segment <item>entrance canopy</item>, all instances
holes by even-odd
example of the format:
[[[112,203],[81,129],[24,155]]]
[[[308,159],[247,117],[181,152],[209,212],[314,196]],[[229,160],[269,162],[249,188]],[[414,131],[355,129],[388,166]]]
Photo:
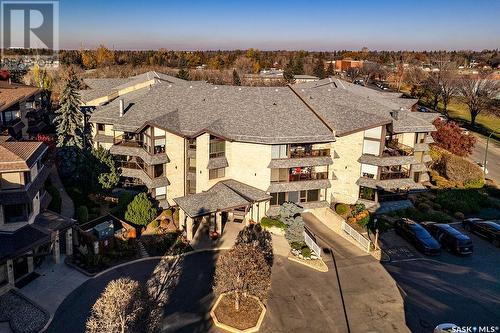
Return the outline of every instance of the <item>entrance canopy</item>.
[[[207,191],[173,199],[185,213],[192,218],[202,216],[221,211],[228,211],[234,209],[247,207],[256,202],[267,201],[272,197],[265,192],[249,185],[230,179],[229,180],[221,181],[216,184]]]

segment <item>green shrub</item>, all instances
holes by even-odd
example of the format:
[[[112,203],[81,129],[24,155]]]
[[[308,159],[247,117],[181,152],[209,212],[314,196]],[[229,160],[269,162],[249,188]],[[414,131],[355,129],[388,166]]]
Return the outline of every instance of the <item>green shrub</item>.
[[[500,198],[500,188],[493,186],[486,186],[485,188],[488,194],[488,195],[492,196],[496,198]]]
[[[111,213],[116,216],[122,219],[124,218],[125,212],[127,208],[128,204],[130,204],[134,198],[134,194],[133,194],[129,192],[123,192],[119,197],[117,205],[111,209]]]
[[[438,194],[436,198],[436,202],[446,209],[452,212],[456,212],[459,211],[465,214],[477,213],[483,208],[489,207],[491,203],[487,196],[483,194],[477,190],[471,189],[451,189],[453,190],[443,191]]]
[[[431,210],[431,206],[428,203],[422,202],[418,204],[417,207],[421,212],[427,213]]]
[[[263,228],[269,228],[274,227],[282,229],[286,229],[286,224],[279,220],[273,219],[267,217],[263,217],[265,218],[262,218],[260,223]]]
[[[158,220],[153,220],[150,224],[151,227],[154,228],[158,228],[160,223]]]
[[[436,211],[423,212],[418,210],[414,208],[408,208],[406,209],[393,212],[387,215],[396,217],[407,218],[420,222],[425,221],[433,221],[443,223],[449,223],[454,220],[447,214],[442,212]]]
[[[125,219],[137,225],[145,226],[151,222],[156,216],[156,210],[148,197],[146,193],[138,193],[134,198],[131,203],[127,207],[125,214]]]
[[[357,224],[363,228],[367,229],[369,222],[370,224],[370,216],[368,215],[366,216],[361,219],[357,221]]]
[[[295,250],[299,250],[299,251],[303,249],[304,247],[308,247],[307,246],[304,242],[293,242],[291,243],[290,244],[291,248]]]
[[[441,205],[437,203],[433,203],[432,206],[432,207],[434,210],[438,210],[438,211],[442,209],[442,206]]]
[[[338,204],[335,206],[335,210],[337,214],[342,215],[342,216],[347,214],[349,211],[349,206],[345,204]]]
[[[88,221],[89,220],[89,216],[88,209],[86,206],[79,206],[76,211],[76,218],[79,223],[84,223]]]
[[[305,247],[301,249],[301,253],[304,258],[310,258],[312,254],[312,250],[308,247]]]
[[[362,203],[360,203],[355,205],[353,211],[352,210],[352,215],[355,216],[362,212],[366,210],[366,206]]]

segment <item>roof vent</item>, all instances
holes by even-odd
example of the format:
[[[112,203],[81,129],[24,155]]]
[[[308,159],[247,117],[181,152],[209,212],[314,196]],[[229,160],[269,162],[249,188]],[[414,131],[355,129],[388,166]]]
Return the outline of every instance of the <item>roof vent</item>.
[[[273,105],[276,106],[277,105],[276,102],[273,102]]]
[[[328,92],[332,92],[331,91],[330,87],[329,89],[327,89]]]
[[[122,117],[124,113],[124,101],[125,100],[121,99],[119,101],[119,116]]]
[[[393,119],[398,120],[399,118],[399,111],[401,110],[395,110],[391,112],[391,115]]]
[[[213,88],[216,90],[219,88],[217,86]]]
[[[243,89],[241,87],[237,89],[240,91]]]
[[[304,92],[306,90],[302,89],[301,88],[301,92]]]
[[[277,92],[280,90],[276,89],[274,90]]]
[[[190,84],[189,88],[193,88],[192,84],[191,86]]]
[[[169,88],[172,87],[172,84],[169,84],[168,86]]]

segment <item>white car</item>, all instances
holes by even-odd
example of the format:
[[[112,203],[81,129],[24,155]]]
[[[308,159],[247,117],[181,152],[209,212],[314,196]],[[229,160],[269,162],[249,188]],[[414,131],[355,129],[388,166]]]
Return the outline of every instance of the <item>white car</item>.
[[[460,332],[460,328],[456,325],[451,323],[445,323],[438,325],[434,330],[433,332],[436,333],[456,333]]]

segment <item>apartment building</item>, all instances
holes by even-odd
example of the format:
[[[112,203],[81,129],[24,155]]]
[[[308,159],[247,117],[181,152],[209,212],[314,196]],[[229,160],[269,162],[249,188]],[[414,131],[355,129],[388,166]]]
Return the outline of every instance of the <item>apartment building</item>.
[[[13,141],[9,138],[2,136],[0,140],[0,292],[10,288],[33,272],[36,264],[44,257],[52,253],[57,262],[61,253],[60,238],[67,240],[66,248],[71,252],[71,231],[70,227],[75,221],[63,217],[58,214],[45,210],[51,198],[44,188],[44,184],[49,174],[50,170],[46,162],[47,147],[43,143],[26,141],[20,142]]]
[[[47,120],[42,105],[41,89],[31,86],[11,83],[7,81],[0,81],[0,132],[5,133],[17,139],[26,139],[34,137],[47,126]]]
[[[404,197],[409,191],[423,189],[421,182],[426,181],[426,164],[429,159],[427,152],[434,115],[410,112],[415,100],[402,98],[397,94],[380,92],[333,79],[326,79],[285,87],[250,87],[220,86],[197,82],[159,83],[130,91],[113,99],[109,98],[92,113],[90,121],[93,125],[95,145],[106,147],[116,158],[122,169],[122,186],[144,186],[163,207],[173,205],[181,207],[181,223],[193,234],[200,218],[213,217],[218,227],[225,219],[236,218],[258,220],[265,215],[274,215],[282,202],[291,201],[310,209],[328,206],[336,202],[354,203],[361,200],[371,204]]]

